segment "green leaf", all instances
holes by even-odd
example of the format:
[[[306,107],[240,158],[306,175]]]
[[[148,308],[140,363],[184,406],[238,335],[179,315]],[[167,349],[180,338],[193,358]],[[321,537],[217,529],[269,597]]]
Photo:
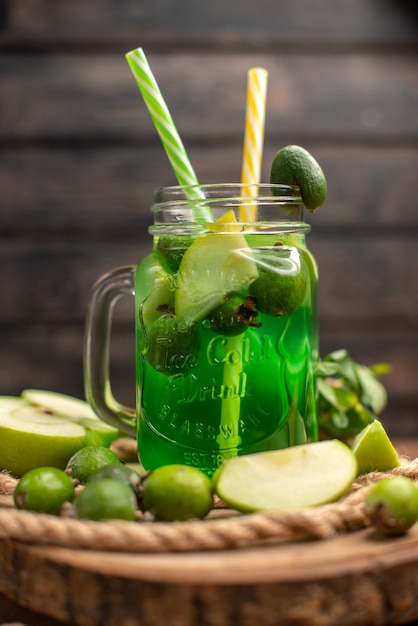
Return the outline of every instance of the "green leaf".
[[[346,387],[341,388],[335,388],[335,395],[337,399],[339,406],[346,410],[350,409],[354,407],[358,404],[359,399],[357,393]]]
[[[349,443],[351,438],[357,434],[366,426],[385,408],[387,401],[386,389],[377,377],[386,373],[391,369],[387,363],[379,363],[369,367],[356,363],[349,355],[347,350],[341,349],[330,353],[319,361],[315,373],[317,390],[316,397],[318,420],[321,431],[324,435],[338,438]]]
[[[339,402],[338,398],[336,394],[336,389],[325,381],[321,379],[317,379],[317,393],[323,397],[330,405],[342,411],[345,409]]]
[[[387,394],[384,387],[369,368],[365,366],[357,364],[356,367],[357,374],[362,388],[361,399],[362,403],[378,414],[384,409],[387,403]]]
[[[349,419],[345,413],[334,413],[331,418],[332,426],[334,427],[335,431],[344,431],[348,428],[349,424]]]
[[[345,359],[340,362],[340,374],[350,386],[358,392],[359,390],[359,383],[358,378],[356,372],[355,364],[352,359],[347,356]]]
[[[324,361],[319,361],[315,372],[316,376],[325,377],[333,376],[334,375],[338,372],[338,367],[335,363],[329,362],[322,360]]]
[[[343,349],[342,349],[329,353],[325,358],[324,356],[324,360],[329,360],[337,362],[344,360],[347,356],[348,354],[347,350]]]
[[[361,430],[375,419],[375,415],[369,410],[365,407],[359,403],[347,413],[350,423],[349,434],[354,436],[360,432]]]

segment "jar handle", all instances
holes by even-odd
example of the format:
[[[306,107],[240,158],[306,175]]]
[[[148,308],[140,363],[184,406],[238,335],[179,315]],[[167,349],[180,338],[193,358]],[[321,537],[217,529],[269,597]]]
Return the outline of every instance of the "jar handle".
[[[123,296],[129,294],[134,295],[134,280],[135,266],[131,265],[117,268],[103,275],[93,286],[87,314],[85,334],[84,359],[84,381],[86,398],[95,413],[105,422],[131,436],[136,436],[136,412],[134,408],[127,407],[118,402],[113,395],[109,378],[109,358],[113,308],[117,301]]]

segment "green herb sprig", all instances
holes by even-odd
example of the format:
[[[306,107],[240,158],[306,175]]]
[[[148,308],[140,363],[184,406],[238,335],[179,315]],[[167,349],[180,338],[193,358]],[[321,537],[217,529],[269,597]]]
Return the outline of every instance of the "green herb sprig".
[[[344,348],[333,352],[320,359],[316,372],[316,400],[320,435],[320,439],[337,438],[350,444],[354,436],[375,419],[387,405],[387,392],[379,378],[390,371],[390,366],[386,363],[379,363],[369,366],[362,365],[354,361]]]

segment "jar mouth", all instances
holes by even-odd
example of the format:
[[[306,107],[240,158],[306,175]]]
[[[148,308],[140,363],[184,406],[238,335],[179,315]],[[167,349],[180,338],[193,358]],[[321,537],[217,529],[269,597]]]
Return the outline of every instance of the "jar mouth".
[[[154,217],[154,224],[150,229],[150,234],[158,234],[169,225],[172,233],[175,224],[178,232],[204,231],[207,226],[222,218],[220,225],[215,229],[219,232],[238,232],[242,230],[248,232],[308,231],[311,227],[304,222],[304,206],[298,186],[277,184],[259,184],[224,183],[218,184],[161,187],[154,190],[154,203],[151,209]],[[226,214],[230,214],[229,220]]]
[[[166,202],[181,201],[188,201],[197,197],[204,198],[211,200],[216,199],[224,199],[250,197],[289,197],[295,200],[299,203],[303,203],[298,185],[291,185],[267,183],[250,183],[246,184],[240,183],[211,183],[213,184],[191,185],[180,186],[180,185],[161,187],[154,189],[154,203],[158,205]]]

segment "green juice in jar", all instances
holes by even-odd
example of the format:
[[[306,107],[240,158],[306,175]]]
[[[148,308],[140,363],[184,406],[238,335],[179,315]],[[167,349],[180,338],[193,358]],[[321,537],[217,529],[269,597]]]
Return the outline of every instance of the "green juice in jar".
[[[171,234],[169,226],[154,238],[154,249],[137,267],[135,277],[136,321],[138,451],[141,462],[147,470],[173,463],[192,465],[211,475],[224,460],[233,456],[292,446],[317,439],[314,375],[318,349],[317,314],[317,274],[315,262],[305,245],[305,227],[287,222],[270,232],[243,230],[246,257],[251,257],[257,270],[257,278],[241,288],[238,294],[223,293],[223,300],[235,296],[249,311],[249,319],[234,326],[236,319],[221,325],[211,310],[191,323],[176,320],[176,294],[181,276],[183,254],[201,234],[191,233]],[[194,269],[204,288],[208,260]],[[220,269],[219,281],[228,285],[228,276],[223,277]],[[275,294],[277,279],[280,286],[280,295]],[[296,288],[298,294],[289,296]],[[187,300],[181,309],[187,309]]]

